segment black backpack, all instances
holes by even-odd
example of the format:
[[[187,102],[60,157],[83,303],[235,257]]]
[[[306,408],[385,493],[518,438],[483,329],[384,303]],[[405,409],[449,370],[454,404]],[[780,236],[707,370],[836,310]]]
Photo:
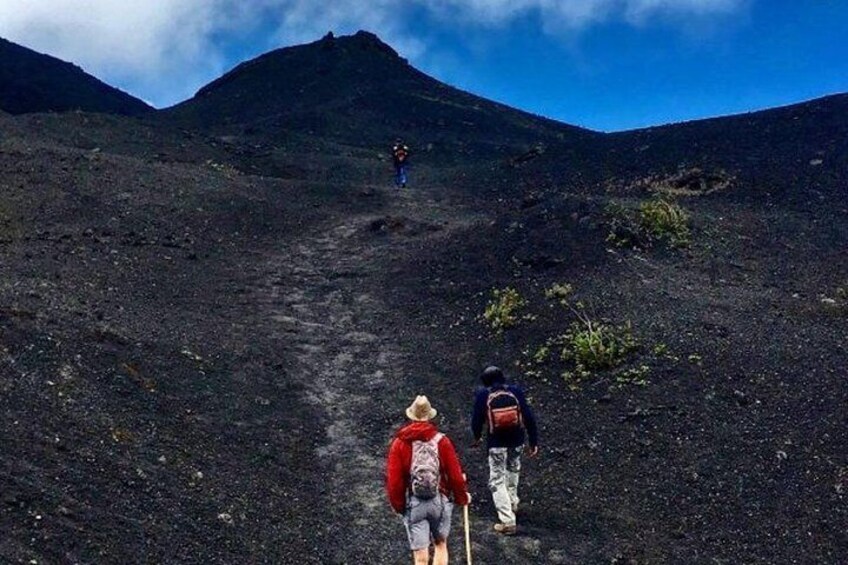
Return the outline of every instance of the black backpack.
[[[490,392],[487,399],[487,416],[490,435],[511,430],[523,428],[523,421],[520,403],[515,394],[505,389],[499,389]]]

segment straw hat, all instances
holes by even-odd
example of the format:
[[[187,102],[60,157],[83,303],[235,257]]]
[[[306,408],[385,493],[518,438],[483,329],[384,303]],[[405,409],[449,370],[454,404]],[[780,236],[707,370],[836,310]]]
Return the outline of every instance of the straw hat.
[[[417,421],[427,421],[432,419],[436,416],[437,412],[431,405],[427,397],[419,394],[411,405],[406,410],[406,415],[410,420]]]

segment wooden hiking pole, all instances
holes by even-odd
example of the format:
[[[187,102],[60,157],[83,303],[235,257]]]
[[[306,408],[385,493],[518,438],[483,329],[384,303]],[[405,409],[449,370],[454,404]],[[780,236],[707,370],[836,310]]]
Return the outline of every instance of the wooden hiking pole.
[[[470,533],[469,510],[469,505],[463,506],[464,512],[465,541],[466,549],[466,561],[468,565],[472,565],[472,557],[471,548]]]
[[[471,541],[470,538],[470,527],[469,510],[471,499],[470,501],[470,493],[468,496],[468,503],[463,507],[466,553],[466,559],[467,565],[472,565]],[[466,493],[467,491],[467,477],[463,472],[463,478],[466,483]]]

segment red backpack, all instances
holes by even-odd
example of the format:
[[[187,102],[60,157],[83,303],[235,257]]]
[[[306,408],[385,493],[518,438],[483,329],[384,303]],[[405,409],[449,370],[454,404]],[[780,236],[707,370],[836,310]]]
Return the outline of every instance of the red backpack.
[[[487,408],[489,431],[490,435],[496,433],[523,427],[523,421],[520,403],[515,395],[507,390],[503,389],[490,392],[487,399]]]

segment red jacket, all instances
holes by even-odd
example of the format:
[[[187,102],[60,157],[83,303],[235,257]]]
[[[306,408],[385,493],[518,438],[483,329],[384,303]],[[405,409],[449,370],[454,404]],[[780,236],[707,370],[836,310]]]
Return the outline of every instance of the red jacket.
[[[409,476],[412,459],[412,441],[429,441],[438,431],[435,425],[429,422],[411,422],[398,431],[389,448],[386,475],[386,489],[389,501],[394,511],[401,514],[405,509],[409,482]],[[468,505],[468,499],[465,479],[453,444],[447,436],[443,436],[438,445],[441,475],[440,491],[447,496],[453,495],[454,502],[459,505]]]

